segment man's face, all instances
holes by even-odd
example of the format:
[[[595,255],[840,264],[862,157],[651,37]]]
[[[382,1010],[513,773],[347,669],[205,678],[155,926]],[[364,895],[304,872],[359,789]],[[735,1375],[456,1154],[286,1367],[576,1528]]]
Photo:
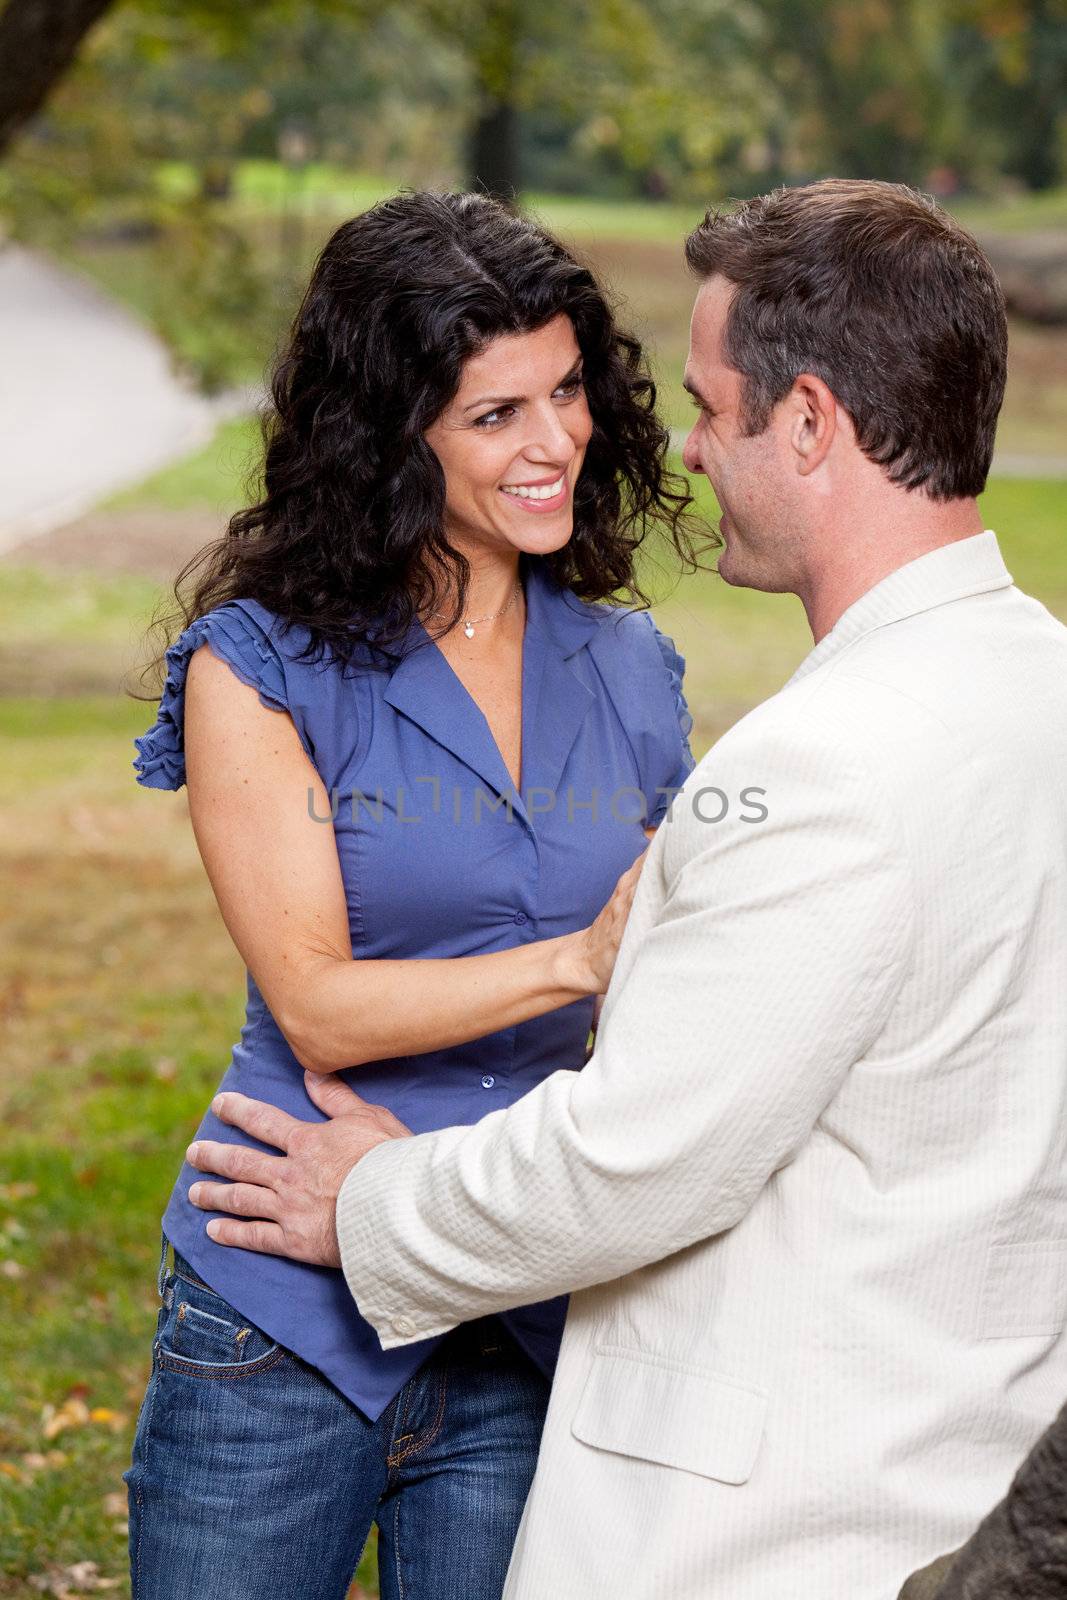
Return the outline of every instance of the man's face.
[[[796,535],[789,509],[789,491],[796,483],[790,473],[785,430],[776,425],[777,409],[762,435],[746,436],[741,431],[742,377],[723,357],[723,336],[734,285],[719,275],[703,282],[694,306],[684,385],[698,407],[698,415],[682,450],[687,471],[706,475],[715,492],[722,514],[719,527],[725,543],[718,564],[719,575],[732,585],[779,592],[793,589]]]

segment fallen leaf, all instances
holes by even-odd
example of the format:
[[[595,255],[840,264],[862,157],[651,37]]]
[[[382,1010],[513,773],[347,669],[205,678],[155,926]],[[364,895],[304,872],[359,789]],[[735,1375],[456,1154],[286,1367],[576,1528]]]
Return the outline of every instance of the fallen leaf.
[[[106,1407],[94,1407],[89,1414],[89,1420],[94,1423],[108,1424],[116,1432],[121,1431],[125,1426],[128,1419],[125,1413],[118,1412]]]
[[[20,1279],[25,1276],[25,1268],[15,1260],[9,1259],[4,1259],[0,1264],[0,1272],[5,1277],[12,1280]]]
[[[69,1428],[83,1425],[89,1421],[90,1413],[83,1399],[77,1395],[72,1395],[58,1409],[51,1405],[46,1405],[42,1413],[42,1432],[45,1439],[51,1440]]]
[[[55,1600],[74,1600],[88,1592],[98,1592],[118,1588],[123,1580],[117,1577],[107,1578],[100,1575],[97,1563],[89,1559],[64,1567],[51,1568],[47,1573],[30,1575],[29,1582],[31,1586],[41,1592],[52,1595]]]

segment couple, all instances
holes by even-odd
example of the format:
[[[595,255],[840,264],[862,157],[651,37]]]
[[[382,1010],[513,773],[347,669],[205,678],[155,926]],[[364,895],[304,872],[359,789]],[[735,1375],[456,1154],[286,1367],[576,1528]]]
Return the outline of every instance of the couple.
[[[382,1595],[496,1600],[892,1600],[911,1570],[959,1544],[1002,1492],[1067,1391],[1067,988],[1067,631],[1013,583],[979,511],[1004,384],[1006,334],[1000,290],[975,243],[928,201],[892,184],[833,182],[772,194],[706,219],[685,244],[698,284],[685,382],[698,409],[683,460],[711,480],[723,512],[720,574],[729,584],[800,595],[816,645],[783,690],[736,725],[692,771],[680,657],[642,611],[609,606],[648,531],[692,553],[638,348],[617,328],[591,276],[541,231],[472,196],[397,198],[344,225],[321,257],[276,379],[263,504],[235,518],[171,651],[159,722],[138,744],[141,782],[188,789],[195,832],[227,925],[250,970],[247,1026],[164,1216],[160,1322],[129,1478],[134,1596],[342,1597],[371,1522],[378,1521]],[[606,990],[594,1051],[578,1073],[597,997]]]

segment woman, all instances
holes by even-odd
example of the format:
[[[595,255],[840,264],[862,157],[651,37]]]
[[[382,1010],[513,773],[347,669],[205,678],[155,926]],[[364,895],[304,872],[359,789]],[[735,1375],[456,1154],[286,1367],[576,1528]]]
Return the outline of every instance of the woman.
[[[686,494],[664,472],[666,441],[637,343],[619,331],[592,275],[543,231],[481,196],[418,194],[393,198],[338,228],[319,259],[274,382],[262,503],[237,515],[208,560],[173,646],[156,725],[137,742],[139,782],[173,789],[188,778],[191,822],[224,919],[248,967],[248,1015],[223,1083],[314,1120],[302,1072],[337,1072],[416,1132],[473,1120],[514,1100],[553,1070],[582,1066],[596,998],[606,988],[646,841],[692,766],[680,657],[645,612],[597,603],[634,584],[633,555],[648,529],[661,526],[690,565]],[[199,1175],[186,1164],[166,1209],[155,1356],[128,1475],[134,1597],[342,1600],[375,1520],[383,1597],[497,1600],[533,1467],[565,1308],[562,1299],[465,1326],[442,1338],[383,1353],[338,1272],[215,1244],[189,1189]],[[208,1113],[201,1137],[244,1139]]]

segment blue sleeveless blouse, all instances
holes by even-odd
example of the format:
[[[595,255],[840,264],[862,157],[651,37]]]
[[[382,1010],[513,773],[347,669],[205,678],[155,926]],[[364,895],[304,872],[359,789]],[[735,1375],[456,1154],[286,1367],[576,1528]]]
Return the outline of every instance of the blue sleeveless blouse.
[[[229,601],[194,621],[167,651],[167,677],[154,726],[137,740],[136,779],[149,788],[176,789],[184,783],[183,701],[189,657],[204,642],[271,708],[287,712],[325,786],[345,890],[354,959],[453,957],[501,950],[586,927],[604,907],[620,875],[647,846],[643,826],[658,825],[695,763],[687,741],[692,723],[681,688],[685,662],[646,612],[586,603],[556,584],[541,562],[522,556],[527,608],[522,658],[522,783],[516,792],[483,713],[417,620],[391,667],[342,670],[335,658],[297,660],[309,637],[251,599]],[[186,1191],[200,1175],[186,1163],[179,1173],[163,1219],[164,1231],[199,1274],[246,1318],[320,1371],[374,1421],[439,1341],[430,1340],[385,1352],[357,1310],[341,1272],[213,1243],[204,1230],[210,1215],[190,1204]],[[387,1107],[415,1133],[473,1121],[516,1100],[557,1069],[581,1069],[595,1005],[591,996],[497,1033],[446,1049],[361,1065],[341,1074],[360,1095]],[[302,1070],[249,972],[246,1019],[219,1085],[271,1103],[304,1120],[325,1120],[306,1095]],[[553,1371],[567,1305],[562,1298],[502,1314],[506,1327],[547,1376]],[[207,1112],[194,1137],[266,1147]]]

